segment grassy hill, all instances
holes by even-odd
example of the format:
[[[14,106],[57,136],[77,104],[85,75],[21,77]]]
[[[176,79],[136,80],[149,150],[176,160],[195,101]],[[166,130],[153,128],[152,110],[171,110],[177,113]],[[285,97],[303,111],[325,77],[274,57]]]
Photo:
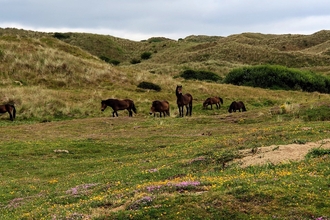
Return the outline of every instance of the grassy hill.
[[[17,109],[17,119],[11,122],[7,113],[0,116],[1,165],[0,180],[0,216],[4,219],[221,219],[318,219],[329,219],[330,204],[327,198],[329,190],[329,152],[321,145],[301,160],[277,164],[270,163],[243,168],[233,160],[243,158],[239,150],[248,150],[251,154],[266,146],[275,145],[273,151],[275,156],[280,144],[303,144],[328,138],[330,130],[329,121],[330,95],[297,91],[272,90],[182,79],[177,75],[187,69],[211,71],[223,77],[234,68],[258,64],[275,64],[314,72],[329,76],[330,31],[321,31],[311,35],[266,35],[258,33],[244,33],[227,37],[213,36],[190,36],[176,40],[157,37],[138,42],[108,36],[84,33],[61,33],[55,37],[55,33],[45,33],[14,29],[0,29],[0,103],[14,102]],[[109,98],[132,98],[139,112],[129,119],[127,111],[119,111],[119,118],[112,118],[110,108],[101,113],[101,100]],[[184,92],[189,92],[194,96],[192,117],[179,118],[176,105],[175,86],[182,83]],[[155,118],[149,115],[150,103],[156,99],[167,99],[171,106],[171,116],[166,118]],[[209,96],[220,96],[225,100],[220,109],[206,110],[202,108],[203,101]],[[242,100],[246,105],[248,112],[229,114],[227,110],[232,100]],[[138,84],[144,81],[155,83],[161,87],[161,92],[138,88]],[[101,56],[120,61],[119,65],[113,65],[101,60]],[[151,59],[141,59],[143,52],[151,52]],[[132,59],[140,59],[140,63],[132,64]]]

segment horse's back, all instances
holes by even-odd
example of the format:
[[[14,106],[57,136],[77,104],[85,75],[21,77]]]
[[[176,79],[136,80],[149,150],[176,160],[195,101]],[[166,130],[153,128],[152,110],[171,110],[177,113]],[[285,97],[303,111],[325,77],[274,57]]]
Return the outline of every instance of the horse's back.
[[[166,100],[161,101],[159,100],[155,100],[154,102],[153,100],[152,107],[154,108],[158,111],[164,111],[169,109],[169,102]]]

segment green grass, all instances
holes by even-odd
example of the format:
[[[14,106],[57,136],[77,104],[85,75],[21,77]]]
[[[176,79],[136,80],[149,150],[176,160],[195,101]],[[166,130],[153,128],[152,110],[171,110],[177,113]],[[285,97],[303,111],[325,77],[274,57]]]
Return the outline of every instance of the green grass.
[[[330,205],[327,199],[329,157],[315,157],[299,162],[282,165],[268,165],[243,169],[235,165],[223,168],[223,162],[238,157],[237,150],[279,144],[292,143],[298,139],[313,141],[327,138],[330,126],[320,122],[309,122],[297,121],[284,123],[275,121],[273,117],[258,123],[238,123],[222,120],[217,116],[182,118],[126,118],[104,118],[86,119],[27,125],[6,126],[6,131],[2,132],[1,165],[0,213],[3,219],[81,218],[104,219],[177,219],[252,218],[292,218],[309,219],[328,215]],[[307,131],[302,128],[307,126],[313,128]]]

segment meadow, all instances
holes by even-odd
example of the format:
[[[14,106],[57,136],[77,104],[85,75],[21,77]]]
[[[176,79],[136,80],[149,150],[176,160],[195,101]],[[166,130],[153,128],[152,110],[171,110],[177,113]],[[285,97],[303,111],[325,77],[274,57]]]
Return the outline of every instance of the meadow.
[[[12,122],[7,114],[0,115],[0,167],[0,219],[323,219],[330,219],[329,180],[329,150],[321,144],[298,161],[293,160],[275,164],[271,162],[242,168],[238,162],[242,157],[241,150],[253,151],[272,145],[282,145],[296,143],[300,145],[329,138],[330,127],[329,120],[330,95],[316,92],[274,90],[182,79],[176,75],[188,67],[204,68],[217,72],[222,77],[231,69],[238,66],[251,65],[258,61],[268,63],[271,56],[276,64],[312,70],[324,75],[329,75],[327,47],[320,47],[327,44],[328,31],[308,36],[279,36],[244,34],[227,38],[190,37],[176,42],[172,40],[137,42],[102,36],[71,34],[71,38],[60,40],[47,33],[1,29],[0,42],[0,98],[2,102],[14,102],[17,109],[17,118]],[[101,112],[101,100],[109,98],[129,98],[134,99],[138,112],[129,118],[127,111],[119,111],[119,117],[113,118],[111,108]],[[190,93],[194,96],[192,117],[179,118],[176,105],[175,87],[179,84],[183,84],[183,91]],[[171,106],[171,117],[161,118],[149,115],[151,102],[156,99],[168,99]],[[86,43],[85,37],[91,42],[101,43],[104,37],[112,50],[108,57],[118,57],[122,64],[114,66],[100,60],[103,51]],[[220,109],[206,110],[202,108],[203,101],[209,96],[220,96],[225,100]],[[232,100],[244,100],[248,112],[227,113]],[[155,52],[150,59],[134,65],[128,62],[150,47]],[[144,90],[135,86],[142,81],[149,81],[161,86],[161,91]],[[267,53],[268,60],[259,57],[260,51],[267,51],[263,44],[277,46],[276,55]],[[247,56],[248,51],[244,49],[240,57],[234,54],[238,43],[244,44],[254,56]],[[234,49],[232,53],[224,53],[230,45]],[[294,55],[296,59],[283,59]],[[221,50],[212,47],[223,46]],[[243,57],[250,58],[242,62]]]

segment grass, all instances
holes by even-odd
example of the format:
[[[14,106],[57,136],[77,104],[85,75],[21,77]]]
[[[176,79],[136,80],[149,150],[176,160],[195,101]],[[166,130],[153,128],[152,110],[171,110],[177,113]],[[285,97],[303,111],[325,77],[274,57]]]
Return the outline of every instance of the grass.
[[[121,118],[100,118],[54,122],[30,125],[26,124],[6,127],[6,131],[1,134],[2,143],[1,178],[1,216],[5,219],[77,218],[108,219],[174,218],[181,219],[189,218],[200,219],[221,217],[246,218],[254,216],[258,218],[290,218],[294,217],[309,218],[327,216],[329,205],[327,198],[327,181],[329,157],[316,157],[299,162],[276,166],[268,165],[243,169],[233,165],[224,169],[222,163],[224,158],[236,158],[235,150],[277,144],[292,143],[298,139],[312,141],[326,138],[330,127],[321,122],[289,122],[285,124],[276,122],[272,118],[260,123],[237,124],[230,121],[221,120],[218,116],[183,118],[130,118],[126,117]],[[313,128],[306,132],[302,127],[306,126]]]
[[[182,70],[190,68],[215,72],[220,76],[224,76],[233,68],[265,62],[270,59],[278,64],[313,70],[328,75],[325,35],[329,32],[321,32],[310,36],[246,34],[225,37],[190,36],[179,41],[165,39],[136,42],[110,37],[85,34],[73,34],[63,42],[53,38],[51,34],[0,28],[0,102],[16,101],[17,119],[11,122],[7,113],[0,116],[1,138],[0,159],[0,219],[251,219],[329,219],[329,152],[323,148],[313,149],[304,160],[277,165],[269,163],[264,165],[242,168],[231,161],[240,157],[239,150],[261,148],[265,146],[295,143],[302,144],[327,138],[330,130],[329,119],[329,94],[271,90],[197,81],[187,81],[181,78],[173,78]],[[100,112],[100,101],[107,98],[132,98],[139,112],[129,119],[127,111],[119,111],[119,118],[112,118],[110,109]],[[174,91],[177,84],[182,84],[184,92],[190,92],[194,98],[193,117],[179,118]],[[171,117],[155,118],[148,114],[152,100],[167,99],[171,106]],[[225,101],[219,110],[203,110],[202,101],[211,96],[221,96]],[[232,100],[242,100],[246,105],[248,112],[228,114],[227,110]],[[131,66],[128,61],[145,51],[153,51],[151,58]],[[136,86],[143,81],[154,83],[162,88],[161,92],[142,90]],[[97,59],[102,55],[121,61],[120,65],[115,67]],[[109,54],[104,54],[106,46],[111,47]]]

